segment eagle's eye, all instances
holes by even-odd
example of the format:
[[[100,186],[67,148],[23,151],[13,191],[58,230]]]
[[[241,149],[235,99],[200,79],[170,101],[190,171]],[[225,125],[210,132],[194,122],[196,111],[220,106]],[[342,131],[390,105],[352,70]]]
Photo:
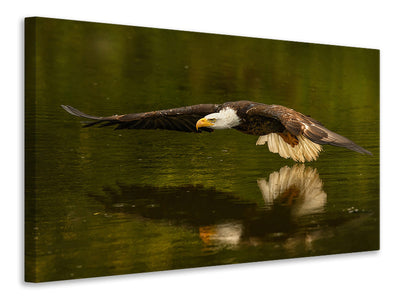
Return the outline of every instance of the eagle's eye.
[[[210,122],[215,123],[216,119],[217,118],[215,118],[208,119]]]

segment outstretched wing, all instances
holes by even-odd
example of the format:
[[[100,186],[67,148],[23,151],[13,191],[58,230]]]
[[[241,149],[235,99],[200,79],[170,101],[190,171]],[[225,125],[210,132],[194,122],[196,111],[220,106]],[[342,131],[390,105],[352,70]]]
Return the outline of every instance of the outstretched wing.
[[[68,105],[61,105],[62,108],[72,115],[89,119],[96,120],[84,126],[87,127],[99,124],[101,126],[99,127],[116,125],[115,129],[160,129],[181,131],[188,132],[197,132],[196,127],[196,122],[201,118],[208,114],[216,112],[218,109],[219,105],[215,104],[201,104],[197,105],[183,107],[149,112],[120,115],[115,115],[107,117],[99,117],[86,114]],[[204,126],[201,130],[212,132],[213,130]]]
[[[291,133],[296,136],[302,135],[317,144],[323,145],[327,144],[346,148],[360,153],[372,155],[370,152],[346,138],[324,127],[319,121],[295,111],[295,110],[278,105],[259,105],[252,108],[247,111],[247,115],[258,115],[279,120],[286,129]]]

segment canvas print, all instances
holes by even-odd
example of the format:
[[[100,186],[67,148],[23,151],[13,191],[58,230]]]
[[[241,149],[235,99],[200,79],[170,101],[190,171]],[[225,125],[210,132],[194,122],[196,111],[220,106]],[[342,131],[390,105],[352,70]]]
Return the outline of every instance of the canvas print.
[[[158,271],[374,250],[379,250],[379,50],[201,33],[33,17],[25,19],[25,281],[40,282]]]

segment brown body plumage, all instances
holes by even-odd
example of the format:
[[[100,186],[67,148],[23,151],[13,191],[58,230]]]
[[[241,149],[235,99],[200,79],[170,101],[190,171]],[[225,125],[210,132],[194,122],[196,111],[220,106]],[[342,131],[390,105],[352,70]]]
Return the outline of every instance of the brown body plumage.
[[[270,105],[248,101],[238,101],[221,104],[203,104],[150,112],[115,115],[107,117],[98,117],[85,114],[70,106],[61,106],[68,112],[73,115],[90,119],[95,121],[85,125],[87,127],[95,125],[105,126],[116,125],[115,129],[160,129],[190,132],[213,131],[213,129],[223,129],[232,128],[244,133],[259,136],[258,145],[268,143],[270,151],[277,153],[286,158],[290,157],[297,161],[308,161],[316,159],[321,149],[321,145],[327,144],[346,148],[360,153],[372,155],[371,153],[348,139],[327,129],[319,122],[290,108],[278,105]]]

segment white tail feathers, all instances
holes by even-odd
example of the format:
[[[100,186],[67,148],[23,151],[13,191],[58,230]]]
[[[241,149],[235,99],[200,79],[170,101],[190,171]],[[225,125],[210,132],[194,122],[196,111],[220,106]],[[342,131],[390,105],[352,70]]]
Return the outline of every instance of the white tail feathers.
[[[292,158],[294,161],[301,162],[316,160],[319,156],[319,152],[322,150],[322,146],[318,144],[314,143],[301,135],[297,136],[299,143],[293,147],[290,144],[286,143],[280,135],[275,133],[272,133],[267,135],[261,136],[257,139],[256,145],[264,145],[267,141],[270,152],[277,153],[284,158]]]

